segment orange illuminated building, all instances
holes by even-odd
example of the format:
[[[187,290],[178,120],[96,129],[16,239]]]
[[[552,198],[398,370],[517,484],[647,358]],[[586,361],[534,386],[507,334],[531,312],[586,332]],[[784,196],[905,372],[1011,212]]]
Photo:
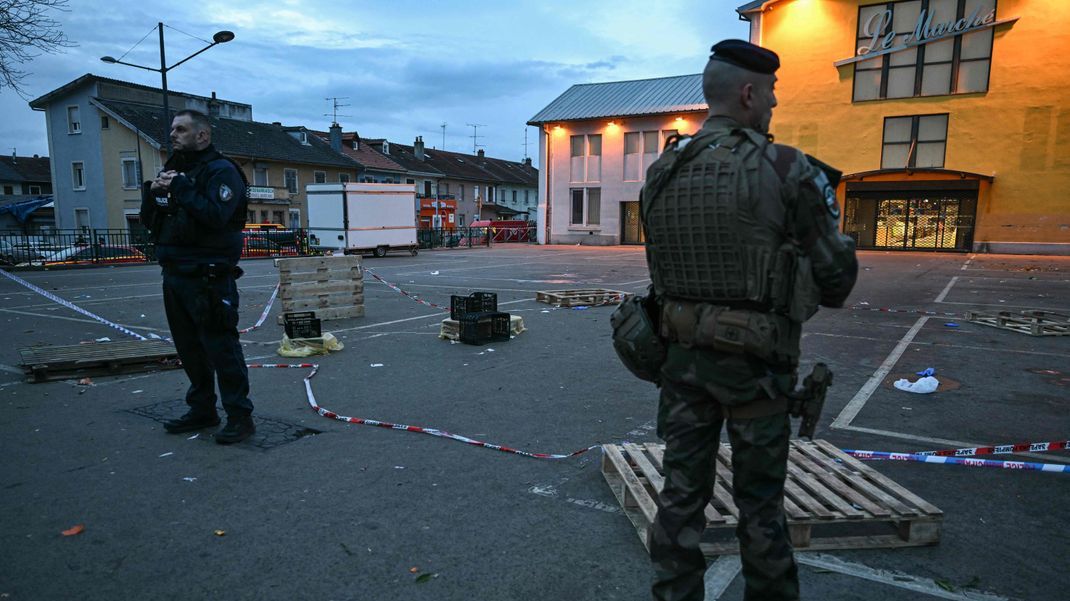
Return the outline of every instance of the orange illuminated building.
[[[1070,2],[1063,0],[908,0],[875,2],[870,0],[770,0],[747,3],[736,10],[751,24],[751,41],[776,51],[781,58],[772,131],[778,142],[794,145],[845,172],[837,193],[843,208],[843,229],[863,248],[1061,254],[1070,254]]]

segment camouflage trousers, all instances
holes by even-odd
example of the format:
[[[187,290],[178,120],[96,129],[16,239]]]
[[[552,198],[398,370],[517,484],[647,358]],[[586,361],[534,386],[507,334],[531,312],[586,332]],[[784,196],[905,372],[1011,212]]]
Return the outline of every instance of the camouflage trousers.
[[[650,536],[650,552],[654,569],[653,598],[658,601],[694,601],[704,599],[704,576],[707,566],[699,544],[705,524],[704,508],[712,497],[720,433],[725,420],[719,403],[703,390],[665,380],[662,386],[658,417],[658,434],[666,443],[664,458],[665,485],[658,499],[659,508]],[[790,423],[786,412],[766,417],[726,420],[732,452],[734,500],[740,512],[736,535],[740,544],[746,601],[798,600],[799,594],[797,570],[783,509],[783,496],[790,429]]]

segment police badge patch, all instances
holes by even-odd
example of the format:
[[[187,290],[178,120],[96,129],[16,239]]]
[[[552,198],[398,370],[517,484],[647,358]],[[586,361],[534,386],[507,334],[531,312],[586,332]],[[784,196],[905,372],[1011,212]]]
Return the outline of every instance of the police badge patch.
[[[218,195],[221,201],[225,202],[229,202],[233,195],[232,190],[225,184],[221,184],[219,188]]]

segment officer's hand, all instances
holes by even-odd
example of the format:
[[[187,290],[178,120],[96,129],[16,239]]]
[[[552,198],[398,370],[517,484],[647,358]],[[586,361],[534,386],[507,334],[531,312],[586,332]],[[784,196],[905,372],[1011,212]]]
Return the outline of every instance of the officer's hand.
[[[176,171],[171,170],[169,171],[161,172],[153,182],[150,190],[157,192],[168,192],[172,179],[177,175]]]

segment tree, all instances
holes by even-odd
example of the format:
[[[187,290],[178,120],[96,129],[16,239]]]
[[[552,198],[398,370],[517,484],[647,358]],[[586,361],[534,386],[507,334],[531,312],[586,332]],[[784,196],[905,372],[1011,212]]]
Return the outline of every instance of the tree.
[[[22,95],[24,91],[22,85],[24,78],[30,74],[21,67],[43,53],[57,53],[63,48],[75,46],[60,29],[60,24],[48,14],[51,10],[65,11],[68,0],[0,0],[0,90],[7,87]]]

